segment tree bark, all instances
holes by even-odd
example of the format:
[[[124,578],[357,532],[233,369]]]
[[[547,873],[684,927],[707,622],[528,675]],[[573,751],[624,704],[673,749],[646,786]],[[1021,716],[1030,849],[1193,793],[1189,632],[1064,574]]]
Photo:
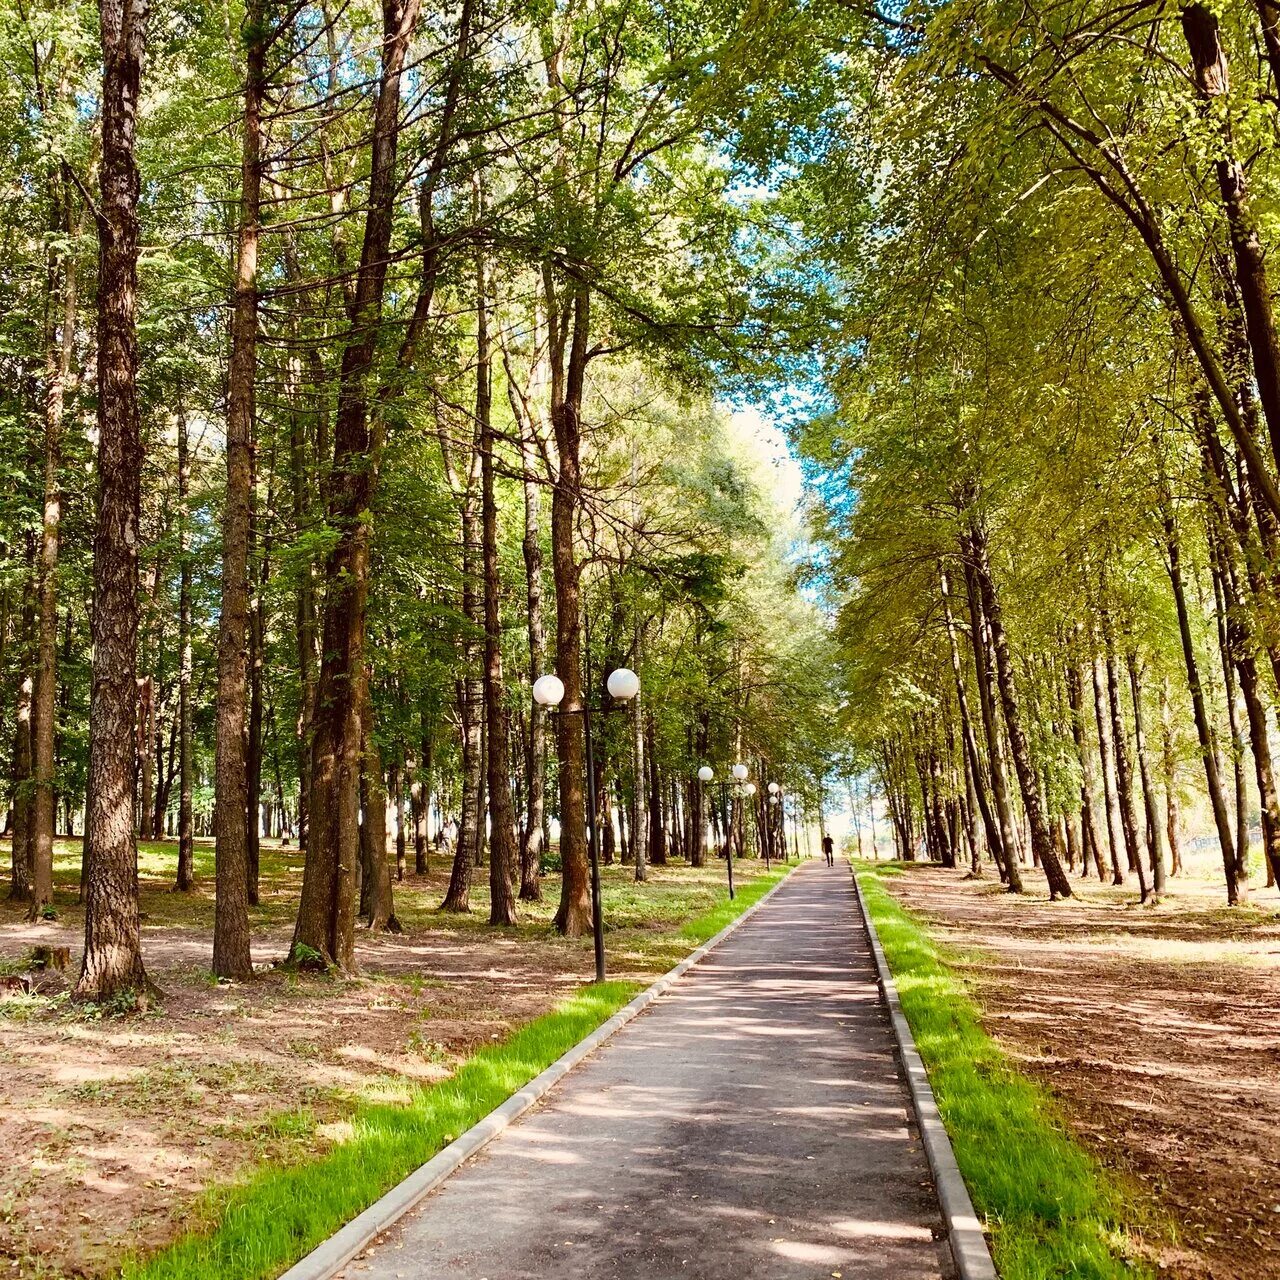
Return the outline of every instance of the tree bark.
[[[191,601],[192,569],[190,558],[190,523],[188,507],[190,488],[189,428],[185,410],[179,410],[177,452],[179,504],[179,575],[178,647],[179,651],[178,731],[179,806],[178,819],[179,849],[175,887],[178,892],[190,892],[195,886],[194,861],[193,797],[194,793],[191,694],[193,666]]]
[[[393,219],[400,120],[400,88],[408,46],[418,18],[420,0],[383,0],[381,65],[371,144],[371,163],[361,259],[348,309],[349,330],[343,350],[329,484],[329,519],[339,535],[326,560],[322,660],[318,683],[312,758],[311,837],[308,843],[301,900],[292,951],[306,946],[342,969],[354,969],[355,872],[359,862],[359,781],[362,740],[358,694],[364,668],[369,567],[369,510],[376,487],[378,457],[369,421],[369,379],[380,329]]]
[[[220,619],[219,624],[214,816],[216,883],[213,970],[218,976],[242,980],[252,977],[248,912],[248,764],[246,754],[247,678],[246,643],[249,619],[249,557],[257,340],[257,268],[261,185],[261,118],[265,77],[266,33],[262,0],[249,0],[242,29],[246,53],[239,237],[231,331],[226,447],[227,482],[224,513]]]
[[[1080,814],[1084,859],[1083,873],[1088,874],[1088,860],[1091,855],[1099,881],[1105,881],[1106,875],[1100,855],[1100,842],[1094,817],[1093,806],[1094,787],[1091,760],[1086,736],[1082,681],[1076,659],[1070,658],[1066,670],[1066,679],[1073,738],[1081,772]]]
[[[490,354],[488,332],[488,285],[486,264],[482,255],[477,259],[477,369],[476,410],[480,435],[484,605],[484,699],[487,739],[487,770],[490,825],[490,925],[509,926],[517,923],[514,884],[519,856],[516,842],[515,813],[511,792],[510,760],[501,649],[500,578],[498,551],[498,516],[494,482],[494,456],[496,437],[492,424]]]
[[[1174,596],[1180,635],[1206,783],[1222,855],[1229,905],[1237,905],[1246,899],[1247,893],[1238,882],[1231,829],[1213,751],[1212,736],[1194,646],[1181,571],[1180,549],[1172,513],[1167,506],[1163,516],[1166,563]]]
[[[551,419],[558,453],[558,472],[553,490],[551,540],[556,604],[556,672],[564,685],[563,713],[557,719],[560,802],[561,895],[554,926],[565,936],[580,936],[592,927],[585,830],[584,747],[582,716],[583,695],[581,665],[580,595],[579,570],[574,541],[581,486],[580,465],[581,417],[587,363],[590,316],[590,287],[576,282],[567,287],[569,315],[562,322],[549,267],[545,271],[549,326],[552,333]]]
[[[1218,137],[1214,165],[1219,193],[1228,224],[1236,284],[1240,294],[1256,386],[1270,440],[1273,457],[1280,466],[1280,339],[1277,335],[1264,249],[1251,208],[1244,165],[1236,156],[1228,114],[1216,111],[1213,104],[1229,95],[1229,71],[1216,14],[1198,0],[1181,9],[1181,23],[1191,59],[1193,80],[1206,117],[1211,118]]]
[[[360,843],[361,865],[361,914],[370,930],[398,933],[402,930],[394,911],[393,889],[387,853],[386,802],[381,755],[374,733],[374,720],[367,673],[364,673],[361,703],[361,728],[364,735],[360,789],[363,818]]]
[[[985,532],[975,521],[970,527],[970,543],[973,556],[973,569],[978,582],[984,612],[989,628],[996,661],[1000,696],[1012,754],[1031,834],[1032,847],[1046,876],[1051,900],[1072,896],[1072,888],[1052,845],[1027,740],[1023,728],[1008,645],[1003,626],[1000,603],[990,571]]]
[[[131,994],[137,1004],[145,1004],[150,990],[141,954],[134,819],[134,733],[137,702],[136,670],[140,485],[142,453],[137,397],[137,343],[136,324],[139,178],[134,148],[148,9],[146,0],[99,0],[103,72],[101,100],[102,156],[98,218],[99,270],[97,301],[98,393],[98,502],[94,546],[94,595],[91,618],[93,657],[88,832],[89,851],[85,888],[85,941],[82,965],[73,994],[77,999],[103,1002]]]
[[[966,538],[963,564],[970,618],[970,635],[974,656],[981,714],[986,742],[992,792],[999,821],[998,850],[1003,856],[1002,872],[1011,892],[1022,892],[1023,888],[1018,860],[1018,846],[1014,831],[1003,756],[995,713],[989,648],[987,642],[987,622],[984,616],[980,590],[970,557],[970,544]],[[993,853],[998,845],[993,843]]]
[[[1106,809],[1108,842],[1112,868],[1113,885],[1122,885],[1125,880],[1125,873],[1119,855],[1122,839],[1120,808],[1114,763],[1112,735],[1100,664],[1096,658],[1090,662],[1095,714],[1099,740],[1100,765],[1103,777],[1104,800]]]
[[[37,585],[38,613],[35,670],[31,712],[31,736],[33,789],[30,814],[31,918],[35,920],[52,900],[53,843],[55,831],[55,798],[54,794],[57,664],[57,576],[60,548],[62,497],[60,478],[65,395],[72,373],[77,312],[77,268],[74,244],[64,252],[53,254],[50,273],[50,305],[55,305],[57,281],[61,279],[60,321],[50,328],[46,345],[46,365],[43,511]],[[70,217],[60,211],[55,229],[68,233],[73,230]],[[55,204],[63,205],[61,183],[55,187]]]

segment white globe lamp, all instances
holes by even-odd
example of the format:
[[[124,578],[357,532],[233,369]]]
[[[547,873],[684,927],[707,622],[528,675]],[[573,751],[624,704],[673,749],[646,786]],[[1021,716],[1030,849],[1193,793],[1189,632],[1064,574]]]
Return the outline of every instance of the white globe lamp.
[[[612,697],[620,701],[628,701],[636,697],[640,689],[640,680],[635,672],[625,667],[621,667],[611,672],[606,681],[607,690]]]
[[[714,778],[714,771],[709,765],[704,765],[698,769],[697,775],[700,781],[704,783],[710,783]]]
[[[565,692],[564,684],[556,675],[548,673],[538,678],[533,684],[532,693],[535,702],[544,707],[557,707],[563,699]]]
[[[741,782],[747,779],[749,773],[749,769],[745,764],[737,763],[732,767],[732,774],[735,780]]]

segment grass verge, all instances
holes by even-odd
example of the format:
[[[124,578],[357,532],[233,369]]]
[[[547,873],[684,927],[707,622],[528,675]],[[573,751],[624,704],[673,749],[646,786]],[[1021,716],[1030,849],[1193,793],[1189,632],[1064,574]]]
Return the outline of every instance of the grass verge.
[[[858,882],[877,931],[966,1184],[990,1236],[994,1261],[1003,1280],[1049,1280],[1063,1276],[1088,1280],[1133,1280],[1155,1274],[1141,1260],[1139,1245],[1145,1213],[1117,1180],[1066,1133],[1053,1099],[1042,1087],[1017,1071],[980,1025],[978,1010],[940,948],[883,885],[886,868],[855,861]]]
[[[366,1098],[356,1103],[347,1139],[325,1154],[291,1167],[263,1167],[235,1186],[210,1191],[196,1210],[196,1230],[152,1258],[129,1260],[122,1269],[122,1280],[257,1280],[277,1276],[524,1085],[633,998],[644,985],[636,982],[610,982],[583,988],[546,1015],[528,1023],[504,1042],[479,1049],[450,1078],[393,1101]],[[696,944],[707,940],[758,900],[786,872],[781,872],[752,881],[736,897],[687,922],[680,934]]]

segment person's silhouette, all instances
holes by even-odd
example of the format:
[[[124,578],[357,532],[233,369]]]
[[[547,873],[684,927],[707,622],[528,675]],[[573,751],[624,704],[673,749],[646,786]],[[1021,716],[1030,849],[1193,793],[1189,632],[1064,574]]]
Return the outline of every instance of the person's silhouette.
[[[834,866],[834,843],[830,834],[825,834],[822,839],[822,847],[826,860],[827,866]]]

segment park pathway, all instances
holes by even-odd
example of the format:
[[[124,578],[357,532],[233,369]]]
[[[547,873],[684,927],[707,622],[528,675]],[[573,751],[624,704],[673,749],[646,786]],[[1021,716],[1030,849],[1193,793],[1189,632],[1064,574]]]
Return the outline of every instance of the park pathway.
[[[508,1129],[342,1273],[346,1280],[505,1280],[616,1277],[637,1280],[843,1277],[847,1280],[915,1280],[952,1274],[938,1204],[912,1116],[847,868],[810,862],[797,869],[769,901],[664,996],[555,1087],[542,1104]]]

